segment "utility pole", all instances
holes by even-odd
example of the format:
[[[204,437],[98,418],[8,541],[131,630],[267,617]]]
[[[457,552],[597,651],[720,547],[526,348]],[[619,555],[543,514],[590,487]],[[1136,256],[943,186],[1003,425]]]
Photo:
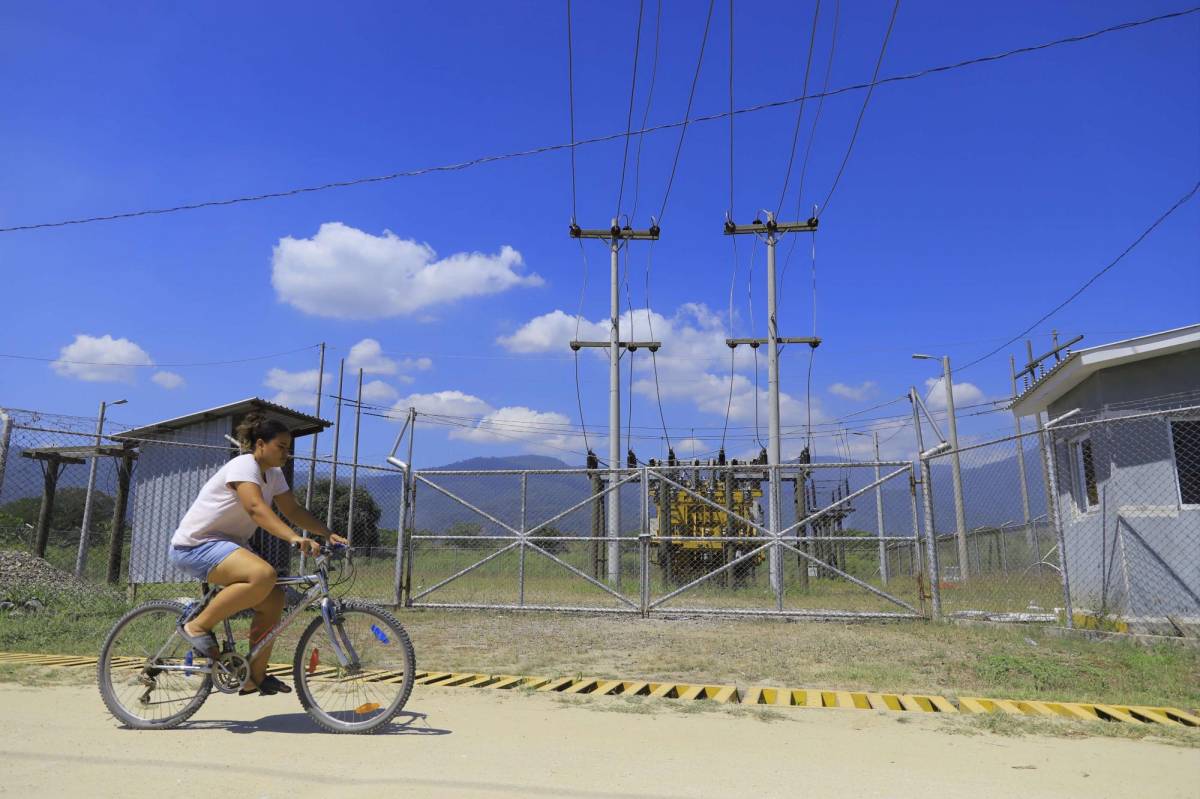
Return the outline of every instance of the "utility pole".
[[[817,337],[781,338],[778,333],[776,283],[776,245],[780,234],[794,232],[815,232],[819,223],[815,217],[803,222],[778,223],[771,212],[767,212],[767,219],[765,223],[757,219],[749,225],[736,225],[730,218],[724,223],[725,235],[765,235],[767,250],[768,314],[768,337],[764,339],[725,339],[731,349],[743,344],[756,348],[765,343],[768,347],[769,438],[768,457],[770,488],[769,510],[771,531],[775,536],[782,529],[781,512],[781,494],[778,467],[781,462],[779,383],[779,357],[781,344],[804,343],[815,349],[822,341]],[[782,560],[777,546],[771,546],[769,558],[769,570],[772,588],[776,593],[778,605],[782,600]]]
[[[95,450],[91,455],[89,474],[85,496],[85,500],[81,525],[80,538],[75,566],[75,574],[76,578],[82,578],[86,565],[87,551],[93,505],[93,499],[102,439],[104,421],[107,406],[125,404],[128,400],[123,399],[109,403],[103,400],[100,405],[95,438]]]
[[[311,508],[316,466],[318,441],[320,427],[312,435],[311,450],[305,501],[306,510]],[[315,416],[320,419],[323,387],[323,379],[326,345],[323,341],[320,345],[320,354],[317,385]],[[302,534],[307,538],[307,530]]]
[[[335,435],[326,513],[326,526],[332,530],[334,523],[334,515],[336,494],[337,472],[339,453],[341,412],[343,401],[344,375],[345,358],[339,360],[338,392],[336,400],[336,406],[334,432]]]
[[[959,580],[968,580],[970,574],[969,557],[967,542],[960,459],[958,449],[956,418],[953,395],[952,376],[948,355],[939,357],[923,354],[914,354],[911,358],[921,360],[940,360],[943,372],[943,381],[947,414],[948,442],[950,446],[955,512],[957,551],[959,564]]]
[[[1054,345],[1051,350],[1035,358],[1033,354],[1033,345],[1031,340],[1026,339],[1026,348],[1027,362],[1022,370],[1013,374],[1014,398],[1016,394],[1016,379],[1024,378],[1026,387],[1040,378],[1039,371],[1043,371],[1042,362],[1053,356],[1058,363],[1063,350],[1069,351],[1072,346],[1083,339],[1084,335],[1078,335],[1061,345],[1058,344],[1057,331],[1055,331],[1052,340]],[[1054,518],[1051,503],[1056,501],[1050,468],[1051,460],[1048,448],[1049,443],[1041,411],[1035,417],[1042,466],[1044,495],[1046,499],[1046,509],[1047,521],[1052,522]],[[1042,555],[1036,529],[1033,528],[1033,541],[1040,571],[1044,568],[1042,564]],[[1018,427],[1020,423],[1018,416],[1014,413]],[[1022,452],[1019,445],[1018,453]]]
[[[1014,422],[1016,438],[1016,453],[1019,475],[1022,503],[1023,518],[1026,529],[1026,539],[1030,551],[1036,551],[1034,534],[1031,524],[1031,516],[1028,486],[1024,456],[1024,442],[1020,417],[1014,413]],[[1010,368],[1012,395],[1014,404],[1018,395],[1018,388],[1014,356],[1010,356]]]
[[[660,229],[653,220],[649,229],[635,230],[627,226],[622,228],[614,218],[610,229],[582,229],[572,221],[569,231],[571,237],[577,239],[596,239],[609,241],[611,254],[610,297],[611,326],[609,341],[570,341],[570,347],[575,351],[584,348],[608,348],[610,364],[609,451],[608,474],[611,488],[619,482],[622,459],[620,451],[620,357],[623,348],[631,352],[642,346],[655,353],[661,346],[661,341],[620,341],[619,253],[622,246],[633,240],[658,240]],[[616,588],[620,581],[620,488],[609,492],[607,499],[607,534],[608,542],[607,575],[609,584]]]
[[[358,371],[357,393],[356,398],[353,443],[353,454],[347,524],[345,535],[350,542],[351,547],[355,546],[354,535],[354,528],[356,505],[356,494],[358,482],[358,469],[362,398],[363,380],[364,370],[360,367]]]

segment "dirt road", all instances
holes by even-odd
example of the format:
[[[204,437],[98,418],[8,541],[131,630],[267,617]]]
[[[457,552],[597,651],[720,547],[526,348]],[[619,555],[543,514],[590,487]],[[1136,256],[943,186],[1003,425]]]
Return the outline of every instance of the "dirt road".
[[[1196,797],[1200,750],[1141,741],[949,734],[938,718],[878,714],[866,711],[721,709],[687,713],[613,698],[579,699],[476,690],[417,688],[404,718],[389,733],[368,737],[324,735],[304,716],[294,696],[213,697],[187,726],[168,732],[139,732],[120,729],[106,713],[94,688],[73,686],[39,687],[0,683],[0,796],[149,797],[215,795],[220,791],[248,797],[375,797],[387,794],[421,797],[563,797],[578,799],[618,797],[913,797],[930,795],[984,797],[1095,797],[1117,796]]]

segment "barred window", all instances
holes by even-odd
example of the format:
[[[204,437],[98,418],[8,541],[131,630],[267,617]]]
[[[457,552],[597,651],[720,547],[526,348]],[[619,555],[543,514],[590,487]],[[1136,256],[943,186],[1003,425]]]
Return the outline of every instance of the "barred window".
[[[1091,442],[1087,436],[1072,442],[1072,451],[1074,463],[1073,476],[1076,500],[1079,506],[1085,510],[1099,505],[1099,496],[1096,481]]]
[[[1171,430],[1175,469],[1177,476],[1181,504],[1200,505],[1200,419],[1177,419],[1171,421]]]

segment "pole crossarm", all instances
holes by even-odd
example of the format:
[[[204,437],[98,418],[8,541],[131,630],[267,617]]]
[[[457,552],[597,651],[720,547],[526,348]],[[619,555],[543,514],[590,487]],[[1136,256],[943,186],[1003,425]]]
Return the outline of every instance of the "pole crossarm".
[[[647,229],[637,230],[628,227],[622,228],[614,224],[610,229],[583,229],[573,223],[569,229],[570,237],[578,239],[599,239],[611,241],[628,240],[658,240],[660,233],[660,229],[656,224]]]
[[[621,341],[617,345],[630,351],[635,351],[640,348],[644,348],[648,349],[652,352],[657,352],[662,346],[662,341]],[[611,342],[607,341],[578,341],[574,340],[568,343],[572,350],[577,351],[582,348],[603,348],[607,349],[611,347]]]
[[[820,220],[816,218],[811,218],[803,222],[777,222],[769,218],[767,222],[756,222],[744,225],[738,225],[728,220],[724,223],[724,233],[728,235],[796,232],[816,232]]]
[[[748,345],[753,348],[757,348],[761,345],[770,343],[770,339],[766,338],[726,338],[726,345],[732,349],[740,345]],[[775,341],[780,344],[807,344],[814,349],[820,346],[823,340],[818,337],[779,337]]]
[[[1021,371],[1016,373],[1014,380],[1028,374],[1032,377],[1042,362],[1052,357],[1056,357],[1056,361],[1062,351],[1070,348],[1074,345],[1083,340],[1084,335],[1080,334],[1063,344],[1057,346],[1037,357],[1030,360]]]

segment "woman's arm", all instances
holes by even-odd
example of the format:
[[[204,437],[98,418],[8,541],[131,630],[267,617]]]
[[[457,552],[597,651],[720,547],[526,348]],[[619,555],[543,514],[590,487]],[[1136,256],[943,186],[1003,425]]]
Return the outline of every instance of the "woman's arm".
[[[328,538],[336,535],[326,525],[298,502],[290,490],[276,496],[274,500],[279,509],[286,518],[296,525],[314,535]],[[346,543],[341,537],[336,537],[336,542],[333,538],[329,539],[336,543]]]
[[[235,489],[242,506],[257,526],[261,528],[271,535],[292,544],[306,540],[289,527],[287,523],[274,512],[264,498],[260,487],[257,483],[250,481],[240,481],[235,484]]]

